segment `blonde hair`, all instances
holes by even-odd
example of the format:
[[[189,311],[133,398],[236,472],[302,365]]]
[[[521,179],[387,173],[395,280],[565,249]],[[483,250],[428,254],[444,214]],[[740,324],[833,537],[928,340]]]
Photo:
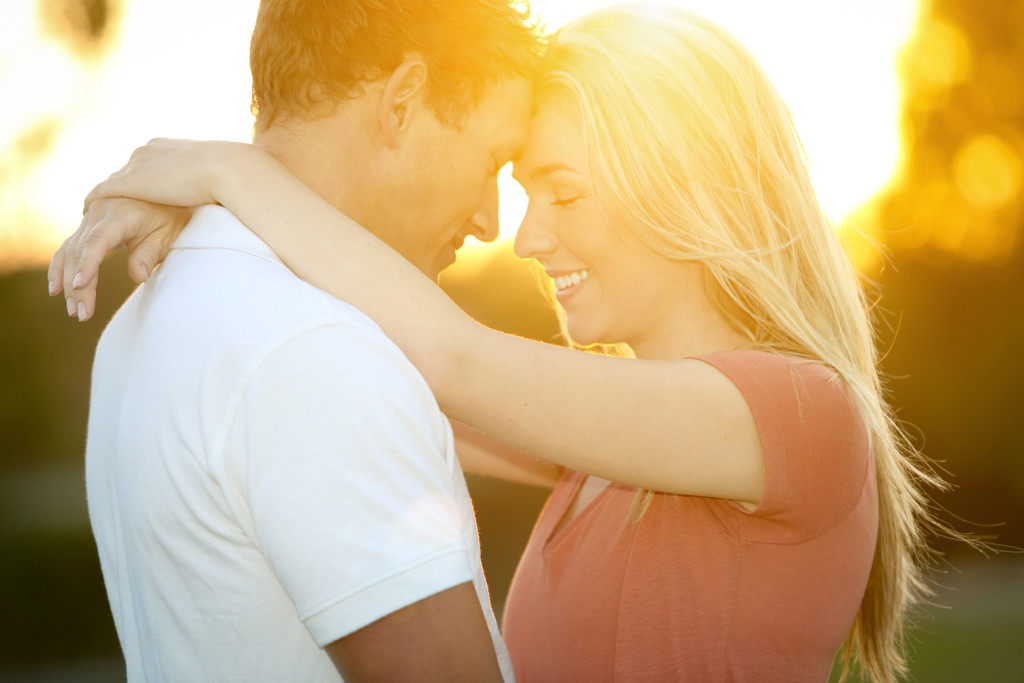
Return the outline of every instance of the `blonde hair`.
[[[876,466],[879,507],[878,541],[867,589],[842,655],[844,677],[854,660],[874,680],[890,682],[907,671],[902,639],[908,609],[931,593],[924,572],[932,553],[924,540],[929,529],[952,533],[932,517],[921,484],[944,488],[943,482],[909,444],[886,401],[878,369],[871,311],[858,278],[815,194],[790,113],[756,60],[734,37],[710,21],[677,8],[640,3],[595,11],[567,25],[552,38],[538,90],[538,100],[558,107],[578,120],[583,134],[590,171],[603,210],[622,239],[643,245],[663,258],[704,264],[708,294],[733,326],[758,348],[830,366],[851,390],[868,428]],[[633,508],[641,515],[651,495],[644,491]]]

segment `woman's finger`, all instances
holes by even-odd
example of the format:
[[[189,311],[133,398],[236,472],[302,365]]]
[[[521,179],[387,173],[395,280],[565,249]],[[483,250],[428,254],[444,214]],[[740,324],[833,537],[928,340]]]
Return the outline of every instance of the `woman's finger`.
[[[144,283],[160,261],[168,251],[163,233],[152,233],[141,240],[133,246],[127,261],[127,266],[130,277],[138,284]]]
[[[125,244],[133,235],[137,222],[130,218],[130,212],[106,212],[83,232],[79,240],[79,248],[73,256],[74,261],[72,265],[75,272],[72,285],[77,292],[93,285],[98,274],[99,267],[107,253]]]
[[[83,322],[91,318],[94,312],[100,265],[108,252],[124,244],[126,235],[131,231],[132,220],[125,220],[125,213],[103,211],[105,205],[96,205],[100,215],[95,222],[89,221],[66,257],[68,263],[65,269],[65,273],[73,271],[71,289],[66,290],[70,299],[74,299],[74,304],[68,307],[69,314]]]
[[[78,231],[69,237],[65,244],[65,249],[62,273],[62,284],[68,315],[74,318],[77,314],[77,303],[73,285],[77,269],[79,242],[83,229],[81,226]]]
[[[81,322],[85,322],[91,318],[95,310],[95,304],[97,287],[99,278],[97,273],[88,284],[80,289],[75,290],[73,296],[75,300],[75,317]]]
[[[55,296],[63,291],[63,272],[67,248],[70,237],[64,240],[51,259],[47,273],[48,287],[48,292],[50,296]],[[83,216],[83,224],[85,219]]]

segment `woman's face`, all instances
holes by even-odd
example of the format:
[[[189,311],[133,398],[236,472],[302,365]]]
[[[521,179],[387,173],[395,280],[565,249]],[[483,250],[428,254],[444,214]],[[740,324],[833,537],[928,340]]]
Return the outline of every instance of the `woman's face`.
[[[630,242],[628,236],[618,240],[613,234],[614,227],[601,211],[585,160],[582,136],[573,119],[560,113],[557,107],[541,105],[532,119],[527,147],[520,159],[514,163],[514,175],[529,197],[529,207],[515,239],[515,251],[520,257],[537,259],[552,279],[559,304],[565,309],[568,333],[576,343],[587,345],[597,343],[628,343],[640,358],[675,354],[666,348],[681,332],[687,299],[703,294],[697,266],[681,264],[658,256]]]

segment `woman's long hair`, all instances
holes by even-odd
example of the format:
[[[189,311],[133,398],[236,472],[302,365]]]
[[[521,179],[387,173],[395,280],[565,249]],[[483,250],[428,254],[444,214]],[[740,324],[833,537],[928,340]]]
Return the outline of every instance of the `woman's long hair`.
[[[623,240],[643,245],[664,258],[704,265],[708,294],[726,317],[756,348],[822,363],[834,369],[851,390],[868,429],[876,466],[879,509],[878,541],[866,593],[843,651],[844,675],[853,659],[874,680],[891,681],[907,671],[902,645],[907,610],[931,593],[924,571],[931,556],[925,538],[931,529],[947,530],[932,515],[921,486],[944,487],[944,483],[910,445],[886,401],[879,370],[870,308],[859,279],[816,196],[790,113],[756,60],[735,38],[712,22],[677,8],[644,4],[597,10],[564,27],[553,37],[538,92],[539,102],[558,107],[580,122],[595,190],[609,223]]]

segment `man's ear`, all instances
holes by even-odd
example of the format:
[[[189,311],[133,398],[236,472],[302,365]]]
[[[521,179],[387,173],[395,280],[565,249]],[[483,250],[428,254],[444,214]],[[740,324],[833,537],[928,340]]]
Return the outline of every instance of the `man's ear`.
[[[417,57],[407,59],[395,69],[387,80],[378,103],[378,121],[386,144],[392,147],[396,142],[398,137],[408,126],[412,116],[422,106],[427,87],[428,70],[426,62]]]

